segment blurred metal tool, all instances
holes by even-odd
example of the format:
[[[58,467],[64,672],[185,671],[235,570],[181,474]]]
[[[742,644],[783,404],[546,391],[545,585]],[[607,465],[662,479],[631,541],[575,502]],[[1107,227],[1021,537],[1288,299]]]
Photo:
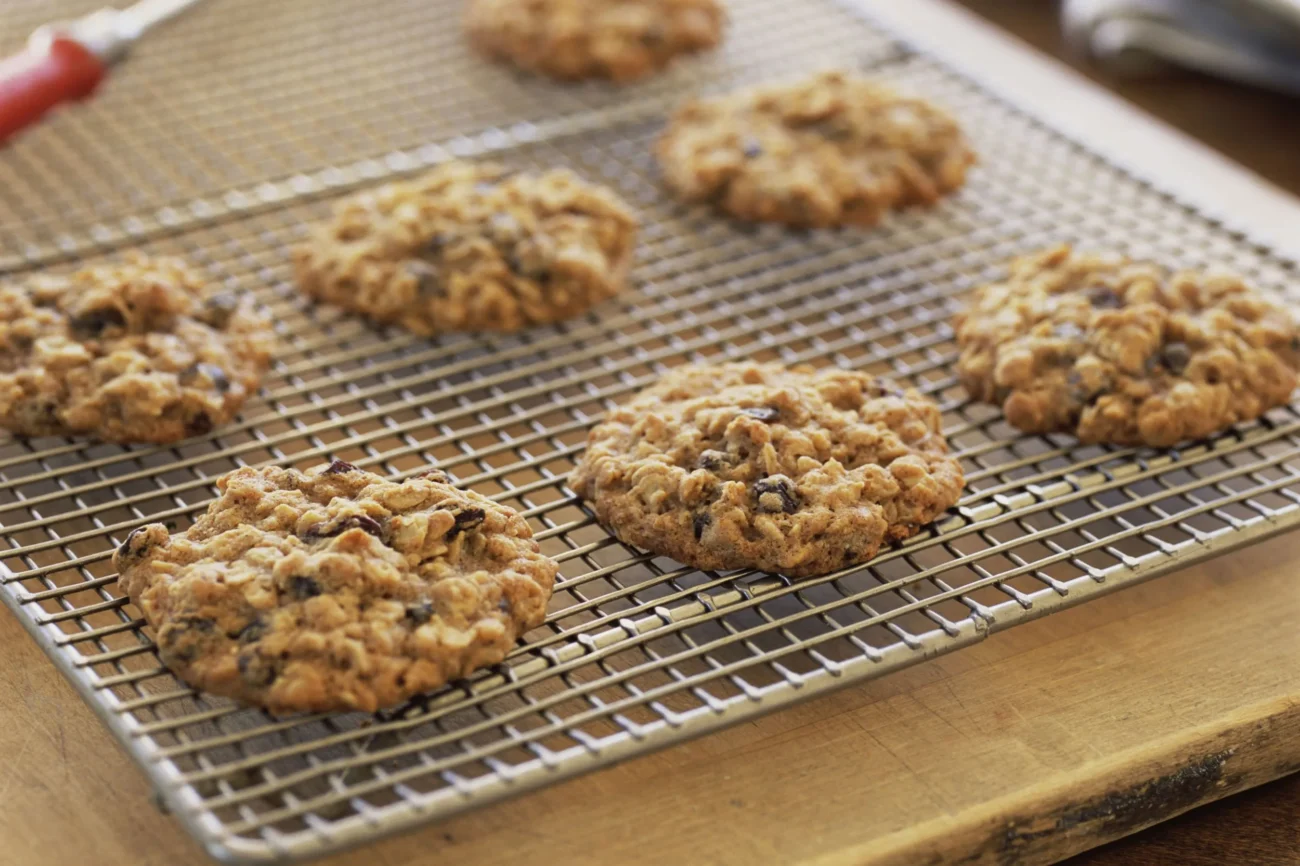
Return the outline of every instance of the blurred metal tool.
[[[1178,66],[1278,90],[1300,93],[1300,0],[1064,0],[1062,18],[1068,43],[1078,52],[1121,74],[1148,74]]]
[[[91,95],[106,75],[109,66],[123,58],[131,47],[144,33],[203,0],[141,0],[125,10],[106,8],[71,22],[43,26],[33,33],[25,49],[18,54],[0,61],[0,144],[62,103],[80,100]]]

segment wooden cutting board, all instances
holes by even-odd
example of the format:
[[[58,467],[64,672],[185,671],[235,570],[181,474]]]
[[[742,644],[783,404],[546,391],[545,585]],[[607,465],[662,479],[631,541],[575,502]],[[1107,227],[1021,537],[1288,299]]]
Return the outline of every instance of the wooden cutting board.
[[[687,744],[322,862],[335,866],[414,866],[418,864],[585,863],[1019,864],[1049,863],[1220,797],[1300,769],[1300,534],[1292,534],[993,636],[981,644]],[[39,866],[198,863],[204,857],[177,825],[154,808],[146,782],[14,620],[0,617],[0,742],[0,837],[6,841],[4,861]]]

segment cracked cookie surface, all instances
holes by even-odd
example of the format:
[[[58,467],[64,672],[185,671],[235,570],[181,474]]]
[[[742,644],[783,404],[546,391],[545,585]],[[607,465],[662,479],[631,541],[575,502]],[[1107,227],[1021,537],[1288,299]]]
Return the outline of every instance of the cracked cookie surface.
[[[962,186],[975,157],[954,118],[924,100],[901,96],[883,85],[845,73],[825,72],[795,84],[763,86],[713,98],[692,100],[677,110],[657,145],[657,156],[667,185],[687,201],[708,202],[742,220],[776,222],[798,227],[828,227],[877,224],[889,210],[912,205],[929,205]]]
[[[947,453],[937,406],[925,397],[860,372],[740,363],[677,368],[610,414],[594,428],[571,484],[620,540],[702,569],[751,568],[801,577],[824,574],[871,559],[884,542],[907,538],[956,503],[965,482],[959,462]]]
[[[1012,426],[1029,433],[1072,432],[1083,442],[1161,447],[1205,437],[1289,401],[1300,369],[1300,333],[1291,314],[1229,273],[1173,272],[1159,265],[1106,256],[1078,253],[1063,245],[1012,261],[1007,279],[977,289],[964,312],[954,322],[960,354],[958,373],[972,398],[1000,405]]]
[[[332,215],[294,254],[298,285],[307,294],[386,324],[399,324],[421,335],[452,331],[511,331],[570,318],[615,295],[624,286],[634,250],[638,219],[612,190],[585,182],[565,169],[539,174],[510,174],[494,164],[458,161],[446,164],[416,179],[388,184],[341,201]]]
[[[114,554],[121,586],[153,627],[160,657],[174,673],[196,688],[277,711],[379,710],[503,660],[519,636],[542,622],[557,571],[556,563],[541,553],[525,520],[514,510],[452,486],[445,474],[435,471],[397,483],[337,461],[306,473],[283,468],[239,469],[218,480],[219,497],[188,531],[172,535],[159,523],[134,530]]]
[[[181,261],[130,255],[121,263],[88,267],[66,276],[36,275],[0,286],[0,425],[21,436],[85,436],[118,443],[169,443],[207,432],[231,420],[259,383],[269,361],[275,338],[268,318],[255,310],[252,300],[227,292],[207,292],[202,279]]]
[[[487,56],[509,62],[525,70],[565,80],[600,78],[622,83],[642,78],[667,66],[675,57],[712,48],[720,42],[727,17],[719,0],[471,0],[464,20],[472,43]]]

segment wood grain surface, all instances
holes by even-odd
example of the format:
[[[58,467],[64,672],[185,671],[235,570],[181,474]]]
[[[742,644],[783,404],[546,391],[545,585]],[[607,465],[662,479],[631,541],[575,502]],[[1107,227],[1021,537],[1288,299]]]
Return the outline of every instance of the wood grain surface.
[[[1131,837],[1070,859],[1066,866],[1223,866],[1228,863],[1249,866],[1295,866],[1300,860],[1300,774],[1290,776],[1190,812]]]
[[[1296,143],[1300,141],[1300,98],[1242,86],[1191,73],[1173,73],[1150,79],[1126,80],[1109,76],[1068,55],[1061,37],[1056,3],[1018,0],[959,0],[962,4],[1043,51],[1075,65],[1099,83],[1286,189],[1300,193],[1300,164]],[[1069,866],[1204,866],[1237,863],[1264,866],[1293,866],[1300,863],[1300,777],[1291,777],[1207,807],[1069,861]]]

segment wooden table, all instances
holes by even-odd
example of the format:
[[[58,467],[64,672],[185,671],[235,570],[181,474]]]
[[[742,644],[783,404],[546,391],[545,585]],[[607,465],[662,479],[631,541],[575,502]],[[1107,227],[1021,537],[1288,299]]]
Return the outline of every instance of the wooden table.
[[[1045,864],[1300,768],[1300,588],[1292,562],[1300,558],[1300,536],[1292,534],[995,635],[965,650],[690,743],[323,862],[330,866],[521,863],[911,864],[915,862],[985,864]],[[34,865],[203,863],[203,856],[172,821],[152,807],[147,783],[13,620],[0,616],[0,755],[0,861]],[[1178,863],[1295,863],[1296,813],[1282,798],[1300,787],[1284,782],[1255,807],[1227,804],[1216,811],[1229,816],[1252,813],[1254,840],[1225,841],[1225,832],[1200,819],[1178,831],[1203,847]],[[1159,834],[1113,853],[1101,851],[1078,862],[1090,864],[1167,864]],[[1192,160],[1188,169],[1212,179],[1215,164]],[[1286,202],[1271,202],[1280,221],[1295,213]]]
[[[1296,156],[1296,142],[1300,141],[1300,98],[1242,86],[1190,73],[1176,73],[1151,79],[1133,80],[1117,79],[1080,63],[1091,78],[1282,187],[1300,194],[1300,160]],[[1300,774],[1232,798],[1069,861],[1069,866],[1193,866],[1228,863],[1273,864],[1300,864]],[[959,0],[964,5],[1045,52],[1070,61],[1060,33],[1056,3],[1015,0]]]

